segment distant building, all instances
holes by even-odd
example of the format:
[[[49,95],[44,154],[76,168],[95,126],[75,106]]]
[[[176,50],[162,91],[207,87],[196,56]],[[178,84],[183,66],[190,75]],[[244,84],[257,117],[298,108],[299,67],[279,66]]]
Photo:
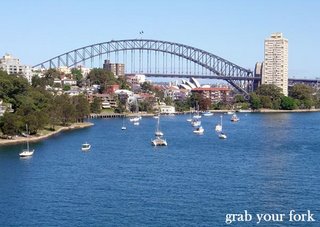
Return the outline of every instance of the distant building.
[[[14,58],[13,56],[9,54],[5,54],[0,60],[0,69],[1,69],[9,74],[18,74],[23,76],[27,79],[29,83],[31,83],[33,74],[30,66],[24,65],[21,64],[19,59],[18,58]]]
[[[92,103],[95,97],[99,98],[101,102],[101,107],[104,109],[112,108],[116,108],[117,106],[117,102],[114,96],[109,94],[90,94],[86,96],[89,103]]]
[[[117,84],[113,84],[115,85],[107,85],[106,89],[106,93],[110,94],[114,94],[115,92],[115,91],[119,90],[119,85]]]
[[[160,106],[160,113],[165,114],[174,114],[175,112],[175,108],[174,106],[170,106],[166,105],[164,106]]]
[[[262,84],[273,84],[277,86],[282,89],[282,93],[286,96],[288,95],[288,40],[283,37],[282,33],[273,33],[270,38],[267,38],[264,43],[264,61],[262,79]]]
[[[125,74],[125,65],[120,63],[111,63],[110,60],[105,60],[103,65],[103,69],[104,69],[111,72],[116,76],[124,76]]]
[[[196,93],[200,94],[203,98],[209,98],[211,101],[211,103],[217,103],[221,101],[228,101],[230,94],[230,89],[228,88],[223,88],[211,87],[209,88],[196,88],[191,90],[192,93]]]
[[[127,82],[133,85],[141,84],[142,83],[146,82],[146,78],[145,75],[141,74],[127,74],[126,77]]]

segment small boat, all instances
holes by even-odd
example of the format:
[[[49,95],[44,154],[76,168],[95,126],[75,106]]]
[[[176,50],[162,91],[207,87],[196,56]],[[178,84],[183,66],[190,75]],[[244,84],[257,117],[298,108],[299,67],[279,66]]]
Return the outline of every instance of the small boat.
[[[209,117],[207,116],[213,116],[213,113],[209,111],[207,111],[203,113],[203,116]]]
[[[227,139],[226,133],[225,135],[223,132],[220,132],[219,134],[219,138],[222,139]]]
[[[202,126],[201,126],[197,128],[193,131],[193,132],[197,134],[203,134],[204,132],[204,130]]]
[[[233,115],[234,113],[234,111],[228,111],[227,114],[229,115]]]
[[[19,155],[21,157],[29,157],[33,155],[34,151],[34,149],[30,149],[29,146],[29,136],[30,134],[28,130],[28,126],[26,124],[26,130],[27,144],[27,148],[22,150],[21,154],[20,152]]]
[[[234,122],[238,122],[240,120],[237,116],[236,114],[233,114],[231,118],[231,121]]]
[[[201,121],[197,119],[193,119],[191,123],[193,127],[199,127],[201,125]]]
[[[167,146],[167,141],[164,139],[158,136],[153,140],[152,139],[151,144],[154,146]]]
[[[91,145],[86,142],[87,143],[82,144],[81,150],[83,151],[87,151],[90,150],[91,146]]]
[[[129,119],[131,123],[132,122],[136,122],[140,120],[140,117],[134,117]]]

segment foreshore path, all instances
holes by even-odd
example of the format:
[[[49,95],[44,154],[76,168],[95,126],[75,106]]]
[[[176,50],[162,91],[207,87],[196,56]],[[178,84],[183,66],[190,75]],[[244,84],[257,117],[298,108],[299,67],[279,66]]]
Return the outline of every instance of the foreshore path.
[[[0,146],[4,145],[8,145],[22,143],[27,142],[25,141],[29,140],[29,142],[33,142],[45,139],[49,137],[59,133],[63,131],[71,130],[89,127],[93,126],[94,124],[90,122],[84,122],[80,123],[75,123],[69,126],[63,127],[57,126],[55,127],[59,127],[57,130],[53,131],[49,131],[47,130],[43,131],[43,130],[36,136],[31,136],[28,138],[20,136],[13,137],[13,139],[0,139]]]

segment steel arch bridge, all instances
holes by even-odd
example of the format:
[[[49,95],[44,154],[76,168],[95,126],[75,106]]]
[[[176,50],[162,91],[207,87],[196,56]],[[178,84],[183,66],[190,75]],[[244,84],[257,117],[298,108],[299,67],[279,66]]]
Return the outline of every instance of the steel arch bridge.
[[[254,82],[261,79],[254,77],[253,72],[206,51],[186,45],[172,42],[147,39],[129,39],[127,40],[113,40],[106,42],[99,43],[72,50],[45,61],[33,66],[33,68],[46,68],[75,67],[79,65],[85,65],[90,61],[92,67],[96,58],[99,58],[100,66],[103,57],[110,60],[113,58],[113,62],[125,64],[127,74],[132,74],[139,73],[147,76],[170,77],[187,77],[221,79],[226,81],[242,93],[247,94],[252,91]]]

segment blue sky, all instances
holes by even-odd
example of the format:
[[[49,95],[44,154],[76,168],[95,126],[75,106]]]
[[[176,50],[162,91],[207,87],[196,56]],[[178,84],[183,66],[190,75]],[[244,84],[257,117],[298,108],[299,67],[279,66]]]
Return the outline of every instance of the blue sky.
[[[126,0],[109,1],[102,0],[2,0],[1,8],[0,55],[8,53],[20,58],[23,64],[34,65],[55,56],[76,48],[100,42],[121,39],[139,38],[139,31],[144,30],[143,38],[155,39],[176,42],[202,49],[222,57],[243,67],[253,69],[256,62],[263,60],[264,40],[273,32],[281,32],[289,41],[289,77],[312,78],[320,77],[320,65],[318,61],[320,34],[320,1],[316,0],[228,0]]]

